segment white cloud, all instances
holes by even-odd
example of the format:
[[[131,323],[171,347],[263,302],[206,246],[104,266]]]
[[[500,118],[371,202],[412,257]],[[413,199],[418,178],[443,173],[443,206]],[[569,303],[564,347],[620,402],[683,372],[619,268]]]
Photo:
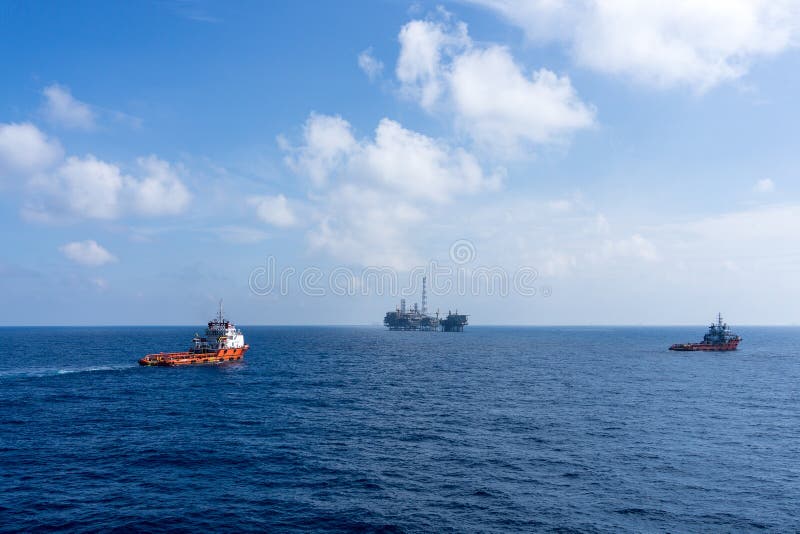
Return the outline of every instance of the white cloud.
[[[560,77],[546,69],[537,70],[528,78],[515,62],[506,48],[495,46],[486,49],[469,51],[455,59],[450,76],[453,99],[458,113],[457,122],[478,141],[484,145],[514,149],[522,145],[546,144],[562,140],[572,132],[592,126],[594,122],[594,112],[579,99],[567,77]]]
[[[429,208],[452,201],[457,196],[495,190],[500,187],[504,174],[503,168],[487,175],[474,156],[462,149],[407,129],[391,119],[380,120],[373,139],[355,140],[349,124],[341,118],[312,114],[305,125],[303,144],[294,148],[284,142],[283,149],[288,151],[287,162],[295,171],[309,179],[316,189],[311,196],[315,225],[307,234],[312,249],[323,250],[342,260],[356,263],[401,266],[408,266],[416,257],[411,241],[415,238],[403,229],[408,225],[424,223],[428,218]]]
[[[154,156],[139,158],[137,162],[142,174],[142,178],[136,178],[123,173],[119,166],[101,160],[90,154],[82,158],[70,156],[52,172],[29,177],[29,184],[34,200],[22,210],[29,220],[49,221],[58,220],[60,216],[68,216],[93,219],[114,219],[130,214],[145,216],[156,216],[173,215],[184,211],[188,206],[191,196],[170,165]]]
[[[58,140],[50,139],[32,123],[14,124],[0,124],[0,178],[14,177],[23,182],[29,195],[22,212],[24,218],[31,221],[53,222],[66,215],[94,219],[114,219],[128,213],[146,216],[172,215],[185,211],[192,197],[171,164],[152,156],[137,159],[141,177],[137,178],[125,175],[118,165],[103,161],[91,154],[82,157],[72,156],[64,158],[64,152]]]
[[[58,163],[63,157],[63,149],[58,141],[50,139],[34,125],[29,123],[6,123],[0,125],[0,178],[11,177],[26,177],[43,171]]]
[[[501,175],[486,176],[476,158],[461,148],[452,148],[442,142],[404,128],[397,122],[383,118],[376,129],[374,142],[363,142],[358,150],[352,153],[348,162],[347,171],[350,176],[368,184],[379,184],[404,196],[441,203],[449,201],[453,196],[495,189],[500,185]]]
[[[443,142],[404,128],[398,122],[383,118],[377,126],[374,140],[356,141],[352,134],[350,124],[340,117],[312,114],[306,122],[304,130],[304,144],[299,147],[283,146],[290,153],[286,161],[295,172],[308,176],[315,185],[327,184],[332,180],[358,182],[368,187],[380,187],[402,195],[442,203],[460,194],[468,194],[499,187],[502,176],[502,170],[487,176],[474,156],[460,148],[454,148]]]
[[[95,240],[88,240],[80,242],[75,242],[67,243],[58,249],[70,260],[83,265],[92,266],[100,266],[108,263],[117,261],[117,258],[100,245]]]
[[[352,134],[350,124],[339,116],[331,116],[312,113],[306,122],[303,130],[305,144],[301,147],[295,150],[281,137],[279,143],[288,153],[285,159],[286,164],[297,173],[310,177],[313,183],[318,186],[323,186],[327,180],[330,169],[336,166],[346,154],[350,152],[357,143]]]
[[[368,48],[360,53],[358,56],[358,64],[361,69],[368,77],[370,81],[374,81],[381,76],[384,66],[383,62],[374,57],[372,53],[372,48]]]
[[[58,84],[53,84],[44,88],[42,92],[44,99],[40,109],[40,114],[48,123],[62,128],[87,131],[96,129],[100,123],[115,123],[124,125],[134,129],[140,128],[143,122],[141,118],[116,110],[93,106],[77,99],[73,96],[68,88]]]
[[[754,186],[753,190],[758,193],[772,193],[775,189],[775,185],[773,181],[768,178],[758,180]]]
[[[414,20],[401,29],[399,37],[401,47],[396,73],[403,94],[415,100],[429,112],[442,111],[452,113],[457,126],[484,147],[496,150],[507,156],[521,153],[532,146],[564,141],[575,131],[590,127],[594,124],[594,110],[579,99],[568,78],[542,68],[529,74],[516,62],[507,48],[496,45],[479,45],[472,42],[463,23],[452,24],[447,20],[441,22]]]
[[[191,198],[189,191],[179,178],[176,172],[169,163],[152,155],[136,160],[143,173],[142,179],[128,179],[126,186],[130,189],[134,212],[148,216],[173,215],[183,212],[189,205]]]
[[[736,79],[746,74],[754,60],[777,54],[797,44],[798,31],[800,27],[800,7],[791,0],[675,0],[668,2],[609,1],[599,0],[570,0],[559,2],[548,0],[470,0],[495,11],[524,30],[529,38],[538,42],[562,41],[567,43],[577,63],[600,72],[625,76],[643,84],[659,87],[689,86],[701,92],[727,81]]]
[[[414,20],[403,26],[398,37],[401,47],[396,69],[396,75],[405,93],[420,102],[423,108],[431,111],[445,89],[446,81],[441,63],[443,54],[452,55],[469,44],[466,25],[461,23],[453,27],[431,21]]]
[[[69,157],[66,161],[55,173],[52,193],[62,201],[72,214],[88,218],[107,219],[116,218],[119,214],[120,193],[123,187],[123,177],[118,166],[98,160],[93,155],[89,155],[84,158]]]
[[[287,227],[294,226],[297,222],[297,218],[288,201],[284,195],[280,194],[275,196],[260,196],[249,199],[250,204],[255,205],[256,214],[259,219],[274,226],[281,227]]]
[[[89,105],[74,98],[68,88],[55,84],[44,88],[43,93],[45,100],[42,111],[47,119],[54,124],[68,128],[90,130],[95,127],[95,114]]]

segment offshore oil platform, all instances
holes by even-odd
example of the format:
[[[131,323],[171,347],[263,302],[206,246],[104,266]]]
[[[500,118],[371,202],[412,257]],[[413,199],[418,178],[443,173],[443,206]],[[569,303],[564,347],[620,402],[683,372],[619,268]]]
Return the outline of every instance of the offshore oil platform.
[[[438,309],[434,315],[427,314],[426,277],[423,277],[421,307],[414,303],[412,307],[407,308],[405,299],[401,299],[400,304],[394,311],[387,312],[384,319],[384,325],[391,330],[438,331],[447,332],[463,332],[464,327],[468,324],[468,316],[457,312],[453,313],[449,311],[447,317],[441,318]]]

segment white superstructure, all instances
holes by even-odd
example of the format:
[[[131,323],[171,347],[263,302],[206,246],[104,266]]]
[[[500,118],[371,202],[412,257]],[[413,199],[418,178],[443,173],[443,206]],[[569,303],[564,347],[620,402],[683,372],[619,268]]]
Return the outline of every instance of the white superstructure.
[[[234,324],[224,319],[222,307],[222,301],[220,301],[220,306],[218,314],[216,318],[209,322],[204,337],[194,335],[192,352],[207,352],[225,349],[237,349],[245,347],[244,337],[242,331],[236,328]]]

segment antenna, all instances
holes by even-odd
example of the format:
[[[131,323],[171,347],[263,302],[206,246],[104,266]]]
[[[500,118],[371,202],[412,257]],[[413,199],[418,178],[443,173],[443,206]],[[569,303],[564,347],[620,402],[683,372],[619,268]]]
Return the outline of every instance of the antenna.
[[[221,299],[220,298],[219,305],[218,322],[223,322],[223,300]]]
[[[421,301],[422,303],[422,307],[421,311],[423,315],[427,314],[427,306],[426,283],[426,276],[423,276],[422,283],[422,297]]]

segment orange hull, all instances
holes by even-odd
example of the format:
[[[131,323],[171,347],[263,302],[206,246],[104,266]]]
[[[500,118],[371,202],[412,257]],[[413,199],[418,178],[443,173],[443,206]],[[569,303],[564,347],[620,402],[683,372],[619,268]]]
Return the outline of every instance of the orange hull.
[[[145,366],[173,366],[203,364],[214,364],[232,361],[242,360],[250,345],[245,345],[244,347],[235,349],[220,349],[214,352],[198,353],[188,352],[160,353],[150,354],[139,360],[139,364]]]
[[[739,339],[735,339],[726,343],[711,344],[709,343],[694,343],[674,344],[668,349],[674,351],[731,351],[736,350],[740,341]]]

